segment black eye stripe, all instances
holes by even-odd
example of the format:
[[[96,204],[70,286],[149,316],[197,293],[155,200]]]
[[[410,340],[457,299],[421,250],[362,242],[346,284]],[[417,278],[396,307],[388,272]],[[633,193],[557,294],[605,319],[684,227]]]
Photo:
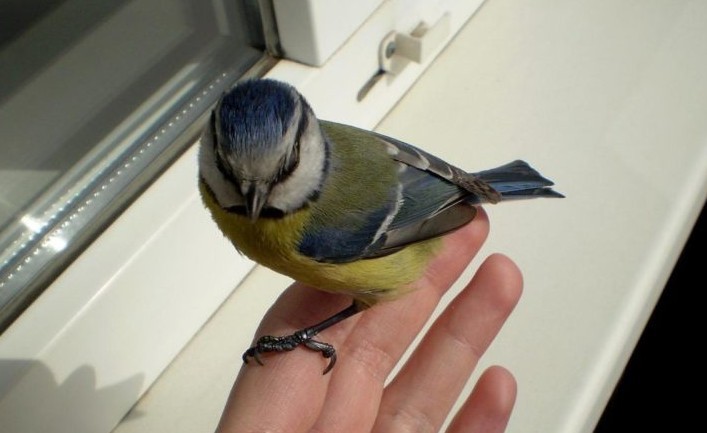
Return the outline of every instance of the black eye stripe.
[[[295,140],[295,144],[298,151],[299,148],[299,144],[302,136],[308,125],[307,107],[306,103],[303,99],[300,103],[304,105],[300,108],[301,113],[296,133]]]
[[[288,178],[296,170],[299,165],[300,159],[300,153],[301,139],[308,126],[307,108],[305,100],[301,100],[300,109],[300,116],[295,134],[295,140],[293,144],[293,148],[290,156],[287,161],[282,161],[282,167],[275,181],[280,182]]]
[[[215,116],[215,110],[211,112],[210,124],[210,128],[213,139],[213,151],[217,168],[220,173],[229,180],[236,181],[236,178],[230,166],[224,162],[224,160],[221,154],[218,150],[219,136],[218,129],[216,125],[217,123],[216,114]]]

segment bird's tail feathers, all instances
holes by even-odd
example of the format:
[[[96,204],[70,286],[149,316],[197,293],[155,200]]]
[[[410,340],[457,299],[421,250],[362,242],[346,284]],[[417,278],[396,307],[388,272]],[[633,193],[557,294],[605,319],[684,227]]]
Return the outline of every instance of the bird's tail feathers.
[[[517,160],[499,167],[479,172],[473,174],[477,177],[486,182],[501,194],[503,200],[526,199],[540,197],[554,197],[561,198],[565,196],[549,188],[555,184],[543,176],[523,160]]]

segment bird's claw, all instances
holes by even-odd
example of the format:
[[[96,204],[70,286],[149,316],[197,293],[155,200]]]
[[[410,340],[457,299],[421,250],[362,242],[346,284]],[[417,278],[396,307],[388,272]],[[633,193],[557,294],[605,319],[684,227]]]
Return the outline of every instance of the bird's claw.
[[[306,328],[290,335],[278,337],[274,336],[264,336],[259,338],[256,342],[254,346],[245,351],[242,357],[244,363],[248,364],[250,358],[254,358],[258,364],[263,365],[260,355],[264,353],[275,352],[281,352],[294,350],[298,346],[302,344],[311,350],[321,353],[324,358],[331,360],[322,373],[327,374],[334,367],[337,358],[335,348],[330,344],[318,341],[313,339],[311,333]]]

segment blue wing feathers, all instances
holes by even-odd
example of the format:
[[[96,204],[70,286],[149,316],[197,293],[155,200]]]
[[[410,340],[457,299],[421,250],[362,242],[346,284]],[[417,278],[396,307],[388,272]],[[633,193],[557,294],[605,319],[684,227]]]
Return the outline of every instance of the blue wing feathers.
[[[393,175],[393,183],[373,209],[363,209],[353,206],[334,219],[324,218],[330,222],[310,225],[298,247],[303,254],[321,262],[342,263],[362,259],[379,257],[396,252],[408,245],[448,233],[471,221],[477,213],[473,205],[489,202],[539,197],[563,197],[552,189],[553,182],[543,177],[525,162],[518,160],[493,169],[472,173],[468,173],[401,141],[352,127],[323,122],[323,126],[333,140],[337,131],[346,131],[355,141],[347,140],[346,145],[353,144],[364,156],[374,154],[388,162],[368,161],[370,166],[356,168],[342,163],[340,170],[353,170],[347,173],[353,178],[376,176],[375,170],[391,170],[384,173]],[[358,204],[343,198],[338,204],[346,207]]]
[[[352,261],[360,258],[371,246],[375,240],[375,236],[391,209],[384,207],[373,211],[353,213],[349,215],[352,224],[348,227],[342,226],[337,227],[329,226],[319,227],[316,231],[312,230],[305,232],[299,244],[299,249],[301,253],[318,261],[339,263]]]
[[[407,225],[416,223],[433,215],[452,201],[459,201],[466,193],[455,185],[439,177],[424,171],[409,167],[405,167],[400,173],[399,178],[402,189],[402,204],[391,224],[389,229],[397,229]]]

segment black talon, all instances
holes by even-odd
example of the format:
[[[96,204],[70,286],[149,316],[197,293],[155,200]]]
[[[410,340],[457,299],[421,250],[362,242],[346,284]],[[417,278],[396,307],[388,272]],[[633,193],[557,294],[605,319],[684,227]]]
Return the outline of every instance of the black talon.
[[[254,358],[260,365],[264,365],[259,356],[264,353],[290,351],[303,344],[311,350],[320,352],[325,359],[330,359],[329,363],[323,372],[325,374],[332,370],[337,360],[335,348],[330,344],[319,341],[313,339],[319,332],[361,311],[360,307],[356,303],[325,320],[313,326],[299,330],[290,335],[284,336],[264,336],[259,338],[256,342],[254,346],[245,351],[242,357],[244,363],[248,364],[249,358]]]
[[[323,376],[333,369],[337,359],[336,352],[335,348],[330,344],[310,339],[304,342],[306,347],[312,350],[321,352],[323,357],[331,360],[323,372]]]

